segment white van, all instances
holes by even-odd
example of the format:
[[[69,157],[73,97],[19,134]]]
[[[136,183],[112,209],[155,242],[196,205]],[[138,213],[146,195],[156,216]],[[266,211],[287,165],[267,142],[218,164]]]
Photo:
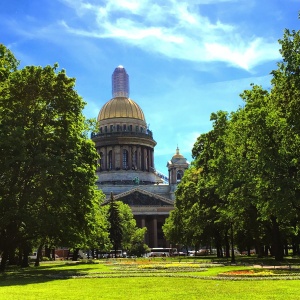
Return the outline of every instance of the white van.
[[[28,257],[28,258],[33,260],[37,258],[37,252],[32,252]]]

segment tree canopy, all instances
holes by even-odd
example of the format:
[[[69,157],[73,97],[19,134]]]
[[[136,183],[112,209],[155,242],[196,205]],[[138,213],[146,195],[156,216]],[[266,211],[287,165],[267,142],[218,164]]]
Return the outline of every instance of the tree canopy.
[[[112,193],[111,198],[109,203],[110,204],[106,205],[107,215],[110,237],[112,248],[115,252],[120,249],[124,250],[128,255],[133,255],[140,256],[148,251],[148,246],[144,243],[144,239],[146,232],[147,228],[138,228],[135,221],[133,214],[129,205],[125,204],[121,201],[115,201]]]
[[[299,77],[300,63],[300,31],[285,30],[284,37],[280,40],[282,61],[278,63],[278,68],[272,71],[271,88],[267,90],[252,83],[251,88],[241,93],[244,105],[230,114],[221,111],[211,114],[213,129],[207,133],[200,135],[195,144],[192,152],[194,160],[192,170],[186,173],[176,192],[175,210],[171,214],[164,227],[167,237],[183,244],[187,242],[191,245],[197,245],[190,238],[192,234],[198,233],[197,240],[202,245],[213,244],[218,250],[221,245],[227,249],[237,245],[241,250],[255,248],[260,256],[270,252],[277,260],[281,260],[291,244],[295,254],[299,254],[300,167],[299,163],[300,135],[300,81]],[[204,237],[208,235],[213,239],[212,243]],[[198,176],[190,176],[198,173]]]
[[[91,140],[87,138],[86,134],[88,123],[82,113],[85,103],[75,90],[75,79],[67,76],[65,70],[58,70],[58,65],[42,67],[29,66],[16,70],[18,62],[10,51],[1,44],[0,51],[0,164],[0,249],[3,259],[2,269],[7,257],[16,249],[26,257],[31,248],[44,244],[71,246],[75,247],[86,244],[91,234],[100,226],[104,219],[100,215],[99,206],[104,196],[102,192],[98,191],[95,182],[96,161],[98,156]]]

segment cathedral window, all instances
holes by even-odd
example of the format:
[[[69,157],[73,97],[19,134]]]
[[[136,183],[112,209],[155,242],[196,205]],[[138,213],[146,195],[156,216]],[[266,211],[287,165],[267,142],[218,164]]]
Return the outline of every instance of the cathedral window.
[[[183,176],[183,171],[182,170],[178,170],[177,173],[177,182],[180,182]]]

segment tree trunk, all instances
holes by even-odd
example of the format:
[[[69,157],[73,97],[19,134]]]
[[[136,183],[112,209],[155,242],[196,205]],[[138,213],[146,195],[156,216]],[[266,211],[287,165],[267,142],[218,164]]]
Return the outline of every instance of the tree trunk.
[[[250,246],[247,246],[247,256],[251,256],[251,250]]]
[[[225,257],[228,258],[230,257],[230,247],[228,235],[228,230],[226,230],[225,237]]]
[[[269,254],[269,246],[267,245],[265,245],[263,250],[265,250],[263,252],[265,257],[267,257]]]
[[[79,248],[75,248],[77,249],[74,249],[72,260],[73,261],[77,261],[78,259]]]
[[[272,239],[273,237],[272,245],[272,249],[276,261],[282,261],[283,259],[283,247],[281,237],[281,235],[278,222],[274,216],[271,217],[272,227]]]
[[[15,250],[17,249],[13,248],[9,250],[9,258],[8,256],[9,261],[9,265],[17,265],[18,258],[15,254],[16,251]]]
[[[29,262],[28,258],[30,251],[28,247],[29,246],[25,246],[23,250],[23,258],[21,263],[21,267],[24,268],[30,267],[29,266]]]
[[[21,247],[19,247],[18,256],[18,266],[20,266],[22,261],[22,259],[23,251]]]
[[[52,260],[56,261],[54,260],[56,260],[55,255],[55,248],[52,248],[52,252],[51,250],[52,254]]]
[[[235,259],[234,246],[233,230],[233,224],[231,223],[230,233],[231,241],[231,263],[235,263]]]
[[[214,239],[215,237],[215,244],[217,252],[217,257],[219,258],[223,257],[222,244],[221,238],[219,233],[218,230],[215,230]]]
[[[6,264],[8,257],[8,253],[5,249],[2,254],[2,257],[0,267],[0,272],[4,272],[5,270]]]
[[[291,254],[294,256],[299,255],[299,244],[295,243],[293,243],[292,248],[293,253]]]
[[[264,248],[259,239],[255,239],[255,250],[258,258],[262,258],[264,255]]]
[[[287,256],[288,256],[288,251],[289,253],[288,249],[289,251],[288,246],[285,242],[284,251],[284,255]]]
[[[50,247],[46,246],[45,247],[45,257],[49,258],[50,260],[51,258],[51,251]]]
[[[37,256],[35,262],[35,266],[40,266],[40,262],[42,255],[42,251],[43,245],[40,245],[37,250]]]

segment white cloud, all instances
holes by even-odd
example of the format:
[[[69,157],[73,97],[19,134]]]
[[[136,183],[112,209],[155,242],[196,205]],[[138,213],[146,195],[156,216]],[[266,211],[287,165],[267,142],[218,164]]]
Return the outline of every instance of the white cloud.
[[[88,23],[87,27],[72,24],[65,20],[61,22],[65,29],[73,34],[97,38],[109,38],[116,39],[125,43],[139,47],[146,51],[161,54],[171,58],[200,62],[220,61],[236,67],[248,70],[265,61],[275,60],[279,58],[278,46],[277,41],[269,41],[257,36],[244,36],[239,27],[218,20],[214,22],[199,13],[199,7],[204,4],[215,4],[221,2],[236,2],[227,0],[213,0],[185,1],[165,0],[164,2],[149,0],[108,0],[100,4],[79,0],[61,0],[66,4],[72,7],[83,23]]]

